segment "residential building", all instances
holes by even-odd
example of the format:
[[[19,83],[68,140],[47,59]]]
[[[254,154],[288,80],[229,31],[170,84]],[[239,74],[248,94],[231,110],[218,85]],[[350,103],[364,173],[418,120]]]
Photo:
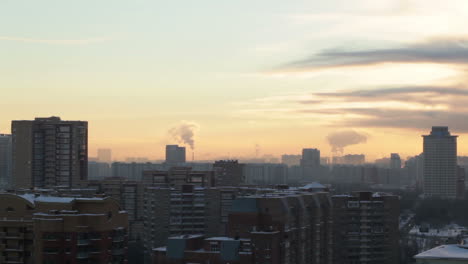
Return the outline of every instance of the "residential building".
[[[27,120],[16,121],[12,121],[12,127],[13,175],[12,180],[15,188],[48,187],[62,186],[71,187],[76,187],[81,186],[87,181],[88,145],[88,125],[86,121],[64,121],[57,117],[51,117],[49,118],[37,118],[31,121]]]
[[[384,194],[380,193],[362,192],[357,192],[352,195],[338,195],[332,196],[333,208],[333,239],[334,243],[333,256],[333,263],[338,264],[352,264],[356,263],[365,264],[377,263],[386,264],[399,264],[399,200],[398,196]]]
[[[186,148],[184,147],[180,147],[177,145],[166,145],[166,163],[172,164],[176,164],[185,163],[186,161]]]
[[[284,154],[281,158],[281,163],[286,165],[289,166],[293,166],[300,165],[301,160],[302,156],[303,155],[293,155]]]
[[[152,185],[167,186],[179,188],[183,185],[187,184],[191,184],[202,187],[213,187],[217,185],[216,180],[218,177],[218,170],[204,171],[196,171],[189,167],[173,167],[168,170],[153,170],[143,171],[143,182],[148,185]]]
[[[108,163],[93,161],[89,161],[88,164],[88,179],[91,180],[98,180],[113,176],[112,175],[111,170],[111,165]]]
[[[234,200],[228,223],[228,237],[243,239],[250,239],[253,246],[254,256],[253,263],[269,263],[273,264],[290,263],[306,264],[331,263],[333,254],[331,201],[328,193],[315,193],[298,190],[285,190],[266,194],[241,197]]]
[[[133,162],[129,163],[119,162],[113,162],[111,169],[111,176],[114,177],[125,178],[129,180],[133,180],[138,181],[142,180],[142,176],[144,171],[157,170],[168,170],[171,166],[164,164],[148,163],[150,162],[144,163],[139,163]]]
[[[363,154],[348,154],[340,157],[338,156],[333,157],[333,164],[352,165],[363,165],[365,162],[365,155]]]
[[[245,181],[247,184],[260,185],[262,186],[278,184],[285,184],[287,181],[288,170],[288,166],[283,164],[271,164],[262,163],[258,164],[245,164],[244,169]]]
[[[154,248],[152,254],[152,264],[159,264],[194,263],[227,264],[255,264],[254,251],[255,249],[252,244],[250,239],[243,239],[227,237],[215,237],[205,238],[205,236],[199,235],[183,235],[168,238],[168,244],[164,247]]]
[[[145,185],[140,181],[132,181],[124,178],[112,177],[101,180],[91,181],[88,182],[88,188],[93,189],[99,194],[111,197],[117,201],[118,201],[123,210],[127,211],[129,223],[129,240],[133,241],[142,239],[144,231],[143,226],[143,197]]]
[[[166,245],[169,236],[178,235],[203,234],[210,236],[214,236],[222,233],[221,206],[221,193],[219,189],[215,188],[203,188],[190,185],[183,185],[181,189],[176,189],[164,187],[150,187],[146,188],[144,196],[144,228],[145,232],[143,241],[148,254],[152,248]]]
[[[390,169],[394,169],[393,170],[397,169],[401,169],[401,159],[398,153],[391,153],[390,162]]]
[[[302,150],[302,157],[300,161],[300,165],[303,167],[319,167],[320,165],[320,150],[313,148],[315,149],[309,148],[307,148]]]
[[[12,140],[11,135],[4,134],[0,134],[0,187],[4,186],[4,187],[9,185],[11,180],[12,166]]]
[[[215,161],[213,167],[217,172],[216,186],[238,186],[245,183],[244,168],[244,164],[239,164],[238,160],[221,160],[219,161]]]
[[[121,211],[117,202],[110,198],[81,198],[45,196],[34,194],[27,194],[19,195],[8,193],[1,193],[0,198],[3,208],[0,208],[0,248],[0,263],[100,263],[104,264],[111,263],[127,263],[127,235],[128,225],[127,212]]]
[[[457,136],[451,135],[447,127],[432,127],[431,135],[423,135],[424,141],[423,147],[424,153],[424,180],[423,189],[425,197],[437,197],[449,199],[453,199],[457,198],[458,179],[457,158]]]

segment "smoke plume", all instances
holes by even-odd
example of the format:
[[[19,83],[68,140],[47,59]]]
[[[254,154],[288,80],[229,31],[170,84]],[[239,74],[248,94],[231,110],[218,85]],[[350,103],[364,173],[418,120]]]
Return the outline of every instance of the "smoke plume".
[[[183,143],[184,144],[189,145],[192,150],[194,149],[195,139],[194,141],[195,132],[199,129],[199,125],[193,122],[185,121],[181,121],[177,126],[173,127],[169,130],[169,134],[179,143]]]
[[[346,130],[348,131],[341,131],[329,134],[327,137],[327,139],[329,143],[332,148],[332,152],[335,153],[343,153],[344,149],[346,146],[364,143],[367,141],[367,135],[359,133],[355,131],[351,130]]]

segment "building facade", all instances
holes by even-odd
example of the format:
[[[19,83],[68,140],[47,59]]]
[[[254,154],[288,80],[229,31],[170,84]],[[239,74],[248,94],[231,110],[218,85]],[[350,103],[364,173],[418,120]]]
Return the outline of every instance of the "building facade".
[[[214,237],[206,238],[201,235],[183,235],[183,236],[169,237],[167,246],[164,247],[154,248],[152,252],[152,264],[168,264],[191,263],[230,264],[256,264],[254,256],[253,247],[250,239],[239,239],[227,237]]]
[[[167,170],[153,170],[143,171],[143,181],[146,185],[153,186],[155,185],[172,187],[179,188],[183,185],[188,184],[192,184],[196,186],[203,187],[212,187],[216,186],[217,171],[213,170],[207,171],[196,171],[189,167],[173,167]]]
[[[93,181],[89,181],[88,186],[89,189],[94,189],[97,194],[108,196],[118,201],[123,210],[127,211],[129,223],[129,240],[132,241],[142,239],[144,231],[143,228],[143,196],[145,185],[141,182],[128,180],[124,178],[112,177],[101,180]]]
[[[143,239],[148,254],[152,248],[166,245],[168,237],[176,235],[183,235],[202,234],[210,236],[214,236],[222,233],[221,204],[221,193],[219,189],[215,188],[202,188],[191,185],[184,185],[181,189],[177,189],[164,187],[149,187],[145,190],[144,199],[144,227],[145,231]]]
[[[451,135],[447,127],[432,127],[431,135],[424,135],[423,152],[424,150],[424,164],[423,191],[425,197],[437,197],[449,199],[453,199],[457,198],[458,173],[457,162],[457,136]]]
[[[50,187],[59,186],[74,187],[81,186],[87,181],[88,143],[88,124],[84,121],[63,121],[58,117],[51,117],[49,118],[37,118],[32,121],[26,120],[16,121],[12,121],[13,159],[13,165],[12,176],[13,183],[15,188]]]
[[[221,160],[215,162],[213,166],[214,170],[217,170],[217,174],[216,185],[219,186],[238,186],[245,183],[244,168],[244,164],[239,164],[238,160]]]
[[[298,191],[285,191],[252,196],[241,197],[234,200],[228,223],[228,236],[233,238],[250,239],[255,251],[253,263],[269,263],[274,264],[291,263],[306,264],[331,263],[333,251],[331,201],[328,193],[317,193]]]
[[[33,194],[26,194],[20,195],[5,193],[0,195],[3,207],[0,211],[0,242],[0,263],[90,263],[127,263],[127,237],[128,225],[127,212],[121,211],[117,202],[110,198],[79,198],[44,196]]]
[[[0,134],[0,187],[3,186],[7,186],[10,184],[12,171],[12,140],[11,135],[5,134]]]
[[[319,167],[320,165],[320,150],[316,149],[312,149],[311,148],[307,149],[303,149],[302,152],[302,157],[300,161],[300,165],[303,167]]]
[[[180,147],[177,145],[166,145],[166,163],[172,164],[176,164],[185,163],[186,161],[186,148],[184,147]]]
[[[367,192],[358,192],[351,195],[340,195],[332,196],[333,206],[333,231],[334,249],[333,264],[372,264],[376,263],[387,264],[399,264],[399,199],[397,196]]]

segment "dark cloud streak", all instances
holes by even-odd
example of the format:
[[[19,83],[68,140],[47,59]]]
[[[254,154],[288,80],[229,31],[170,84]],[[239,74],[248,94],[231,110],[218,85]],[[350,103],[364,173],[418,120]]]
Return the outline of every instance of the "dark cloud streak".
[[[453,64],[468,64],[468,37],[461,38],[441,38],[433,39],[423,42],[399,47],[382,49],[357,50],[337,49],[332,49],[324,50],[308,58],[283,65],[281,69],[291,70],[298,69],[313,69],[328,68],[350,66],[360,66],[384,63],[430,63]]]

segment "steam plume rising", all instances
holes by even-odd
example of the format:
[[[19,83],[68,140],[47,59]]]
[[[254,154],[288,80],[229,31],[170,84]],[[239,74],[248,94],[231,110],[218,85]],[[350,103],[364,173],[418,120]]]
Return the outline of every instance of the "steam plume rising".
[[[195,140],[194,139],[195,132],[199,127],[199,125],[193,122],[185,121],[181,121],[180,124],[174,127],[169,130],[169,134],[176,140],[180,143],[183,143],[189,145],[192,150],[194,149]]]
[[[365,135],[352,130],[348,130],[346,131],[341,131],[329,134],[327,137],[327,139],[329,143],[332,148],[332,152],[335,153],[343,153],[344,149],[346,146],[364,143],[367,141],[367,136]]]

